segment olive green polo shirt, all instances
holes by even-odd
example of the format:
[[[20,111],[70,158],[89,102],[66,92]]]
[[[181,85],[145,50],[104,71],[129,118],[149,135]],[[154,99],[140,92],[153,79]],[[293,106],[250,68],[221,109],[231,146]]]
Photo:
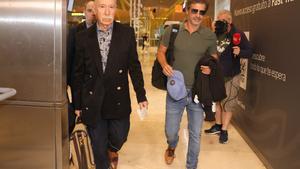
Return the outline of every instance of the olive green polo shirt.
[[[194,80],[194,73],[195,67],[199,60],[204,57],[206,53],[211,54],[217,54],[216,43],[216,37],[214,33],[209,29],[203,26],[200,26],[199,29],[191,34],[189,32],[185,27],[184,24],[181,24],[174,44],[174,53],[175,61],[173,65],[173,69],[178,70],[182,72],[184,76],[186,87],[191,90]],[[163,36],[160,43],[161,44],[168,48],[171,31],[171,26],[167,27]]]

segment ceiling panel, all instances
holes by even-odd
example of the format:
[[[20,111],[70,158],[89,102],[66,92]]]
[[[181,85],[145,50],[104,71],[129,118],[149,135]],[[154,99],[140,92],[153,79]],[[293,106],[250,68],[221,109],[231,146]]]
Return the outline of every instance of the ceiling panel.
[[[184,0],[141,0],[143,7],[147,7],[166,8],[171,7],[175,2],[179,2],[179,3],[183,1]],[[75,0],[74,5],[74,12],[82,12],[84,9],[84,5],[87,0]],[[123,8],[121,7],[129,8],[129,4],[130,0],[118,0],[118,8]]]
[[[167,8],[171,6],[177,1],[179,0],[142,0],[142,3],[144,7],[160,7]]]

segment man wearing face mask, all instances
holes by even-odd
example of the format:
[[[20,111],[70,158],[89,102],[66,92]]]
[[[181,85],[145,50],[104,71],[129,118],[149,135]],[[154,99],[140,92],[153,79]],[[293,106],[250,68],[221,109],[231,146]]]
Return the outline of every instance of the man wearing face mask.
[[[216,113],[215,118],[217,123],[209,129],[205,130],[205,133],[210,134],[219,134],[219,141],[222,145],[228,142],[228,134],[227,130],[232,116],[233,107],[236,103],[239,88],[240,74],[240,58],[250,58],[252,55],[252,48],[247,38],[244,33],[237,29],[232,22],[232,15],[230,11],[224,10],[219,12],[217,16],[217,20],[214,25],[217,38],[217,47],[219,60],[222,67],[223,74],[225,79],[225,83],[227,98],[221,102],[217,102],[216,107]]]
[[[166,52],[168,47],[171,34],[173,30],[172,26],[167,27],[163,36],[158,50],[157,57],[160,64],[163,69],[163,73],[170,78],[174,77],[175,70],[180,71],[185,79],[183,83],[187,89],[183,89],[185,94],[183,98],[175,98],[168,92],[166,99],[166,109],[165,130],[168,146],[165,152],[165,160],[166,164],[171,165],[175,157],[175,150],[180,137],[178,135],[181,119],[185,108],[187,112],[189,139],[186,166],[187,169],[196,169],[198,164],[198,157],[200,150],[200,136],[203,120],[203,109],[200,103],[196,103],[192,97],[192,88],[194,81],[194,72],[197,62],[207,54],[212,55],[216,58],[216,36],[210,29],[202,25],[201,25],[203,17],[208,9],[208,3],[204,0],[188,0],[186,6],[186,20],[180,25],[177,36],[174,43],[174,56],[175,60],[172,66],[166,61]],[[203,66],[196,68],[204,74],[208,75],[211,73],[211,69],[207,66]]]
[[[95,0],[95,12],[97,20],[95,24],[85,31],[78,33],[76,39],[76,54],[72,85],[73,102],[75,106],[76,114],[81,117],[83,122],[88,126],[88,130],[91,138],[96,165],[97,169],[116,169],[118,162],[118,152],[127,139],[130,125],[131,104],[129,92],[129,85],[128,74],[130,75],[140,108],[147,109],[148,104],[144,87],[144,82],[140,63],[138,59],[134,29],[116,22],[114,20],[117,4],[117,0]]]

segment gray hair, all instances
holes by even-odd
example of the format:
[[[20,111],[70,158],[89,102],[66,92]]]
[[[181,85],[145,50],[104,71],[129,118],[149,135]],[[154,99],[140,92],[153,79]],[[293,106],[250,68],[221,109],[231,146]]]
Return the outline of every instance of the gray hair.
[[[228,10],[222,10],[218,12],[217,17],[217,18],[222,15],[225,15],[227,20],[225,21],[229,21],[227,22],[232,23],[232,13]]]

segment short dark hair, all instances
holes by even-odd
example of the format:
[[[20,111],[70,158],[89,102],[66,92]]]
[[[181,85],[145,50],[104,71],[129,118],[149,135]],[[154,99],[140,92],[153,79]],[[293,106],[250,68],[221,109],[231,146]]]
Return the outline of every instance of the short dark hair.
[[[92,1],[94,2],[94,0],[88,0],[86,2],[85,0],[84,7],[85,11],[89,2],[90,3]]]
[[[193,4],[200,3],[201,4],[205,4],[206,8],[205,10],[207,11],[209,6],[209,2],[208,4],[207,0],[188,0],[186,5],[187,9],[190,9],[190,6]]]

